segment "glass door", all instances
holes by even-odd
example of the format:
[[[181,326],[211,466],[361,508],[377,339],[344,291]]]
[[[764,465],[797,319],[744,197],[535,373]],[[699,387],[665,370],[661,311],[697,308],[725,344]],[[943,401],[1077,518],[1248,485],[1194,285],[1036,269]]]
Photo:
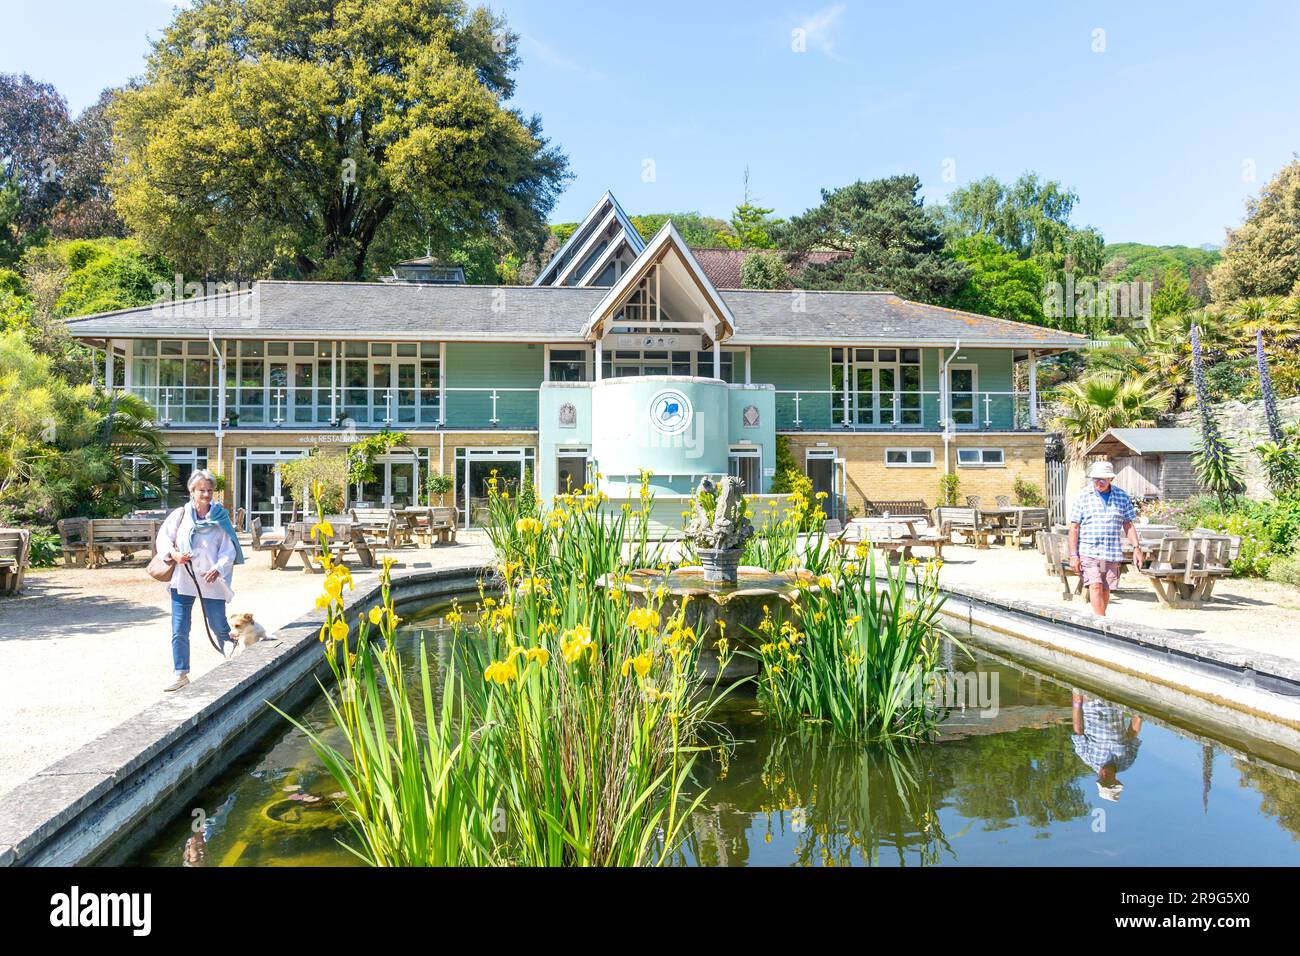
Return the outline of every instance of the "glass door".
[[[531,481],[535,452],[533,448],[500,448],[490,449],[458,448],[456,454],[456,486],[458,490],[457,506],[465,528],[482,526],[486,522],[490,482],[495,478],[497,491],[517,496],[526,476]]]
[[[267,367],[268,399],[268,407],[271,424],[282,425],[286,420],[290,398],[289,391],[289,365],[284,362],[270,362]]]
[[[393,403],[389,406],[395,409],[396,421],[400,424],[414,424],[417,420],[417,362],[396,362],[396,389]]]
[[[955,366],[950,366],[950,393],[949,400],[953,424],[957,427],[974,428],[977,423],[976,415],[977,371],[974,366]]]
[[[283,485],[278,467],[280,463],[298,458],[307,453],[294,450],[264,450],[254,449],[248,451],[246,458],[237,459],[238,478],[242,493],[237,504],[247,508],[247,519],[260,518],[263,531],[278,530],[289,520],[294,512],[294,504],[288,488]]]
[[[812,483],[814,496],[819,493],[825,493],[826,497],[822,499],[823,509],[829,518],[836,518],[837,487],[836,462],[835,451],[831,449],[811,449],[807,452],[806,463],[806,472]]]
[[[389,362],[376,362],[372,367],[372,386],[370,398],[372,408],[371,421],[380,424],[390,425],[395,419],[394,373],[393,364]]]
[[[317,421],[314,394],[316,369],[314,360],[307,360],[293,362],[292,420],[296,423],[312,423]]]
[[[419,472],[418,463],[414,460],[406,461],[390,461],[385,464],[385,481],[388,491],[385,502],[386,506],[398,510],[418,504]]]

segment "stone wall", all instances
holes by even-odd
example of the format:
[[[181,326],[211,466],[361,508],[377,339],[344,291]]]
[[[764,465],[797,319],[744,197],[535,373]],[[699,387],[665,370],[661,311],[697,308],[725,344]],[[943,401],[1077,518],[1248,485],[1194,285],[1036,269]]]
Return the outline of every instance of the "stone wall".
[[[1247,494],[1251,497],[1266,497],[1269,493],[1262,465],[1254,450],[1257,445],[1267,440],[1268,434],[1263,401],[1245,403],[1231,401],[1213,406],[1213,411],[1223,436],[1234,447],[1243,466],[1243,475],[1247,484]],[[1290,423],[1300,423],[1300,397],[1278,401],[1279,415],[1284,425]],[[1172,425],[1199,429],[1199,412],[1192,410],[1175,414]]]

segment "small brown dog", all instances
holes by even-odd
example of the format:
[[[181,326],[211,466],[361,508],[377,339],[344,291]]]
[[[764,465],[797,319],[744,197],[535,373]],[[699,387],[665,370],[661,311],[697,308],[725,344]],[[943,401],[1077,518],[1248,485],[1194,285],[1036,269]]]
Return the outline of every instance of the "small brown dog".
[[[231,656],[235,656],[259,641],[267,638],[268,634],[264,627],[255,622],[251,613],[245,612],[230,617],[231,631],[231,637],[235,642],[236,646]]]

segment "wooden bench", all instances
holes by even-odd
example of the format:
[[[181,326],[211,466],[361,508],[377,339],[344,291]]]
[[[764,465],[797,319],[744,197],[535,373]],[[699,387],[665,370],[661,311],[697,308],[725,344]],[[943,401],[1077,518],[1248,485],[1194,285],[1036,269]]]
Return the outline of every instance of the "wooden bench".
[[[123,560],[130,560],[137,551],[147,551],[150,557],[154,556],[156,538],[161,521],[150,519],[89,519],[87,535],[90,567],[96,567],[106,563],[106,555],[109,550],[117,550]]]
[[[1140,570],[1151,582],[1162,605],[1172,608],[1198,607],[1212,598],[1215,581],[1230,574],[1231,536],[1196,537],[1190,536],[1170,536],[1160,542],[1159,550],[1146,568]]]
[[[431,532],[444,544],[455,544],[457,527],[456,514],[456,509],[451,507],[434,507],[431,512]]]
[[[902,500],[880,501],[864,500],[864,515],[870,517],[903,517],[912,516],[928,518],[931,510],[923,500]]]
[[[29,561],[31,532],[23,529],[0,528],[0,595],[16,595],[21,592],[24,573]]]
[[[268,535],[263,533],[261,517],[254,517],[250,523],[251,549],[255,552],[271,552],[271,566],[275,567],[276,552],[283,543],[284,539],[283,535]]]
[[[361,526],[366,532],[379,540],[380,546],[389,549],[395,549],[405,544],[412,543],[411,525],[404,516],[398,516],[393,510],[382,508],[354,507],[348,512],[353,523]]]
[[[942,506],[935,509],[936,522],[940,533],[949,537],[955,531],[959,532],[969,540],[974,540],[977,548],[988,548],[988,530],[980,521],[977,509],[969,507],[954,507]]]
[[[1005,544],[1009,545],[1014,542],[1018,548],[1022,547],[1024,539],[1028,537],[1032,543],[1039,532],[1046,530],[1048,523],[1048,508],[1023,508],[1016,513],[1013,520],[994,533],[1002,537]]]
[[[90,562],[89,520],[83,517],[57,520],[57,528],[60,536],[62,555],[65,565],[71,567],[87,567]]]
[[[1045,531],[1038,534],[1045,555],[1048,574],[1061,580],[1064,600],[1071,600],[1073,595],[1083,592],[1083,580],[1081,572],[1073,570],[1070,565],[1068,549],[1068,536],[1057,532]],[[1072,588],[1070,581],[1071,575],[1077,578],[1077,584]]]

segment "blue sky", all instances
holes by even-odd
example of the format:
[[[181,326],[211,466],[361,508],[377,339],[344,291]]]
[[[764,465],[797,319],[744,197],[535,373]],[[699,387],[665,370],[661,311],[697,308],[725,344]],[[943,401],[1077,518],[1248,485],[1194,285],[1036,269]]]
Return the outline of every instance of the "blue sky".
[[[788,216],[817,203],[820,188],[908,171],[921,176],[927,201],[940,202],[953,187],[991,173],[1006,181],[1029,169],[1073,187],[1081,197],[1074,220],[1100,227],[1109,242],[1221,243],[1224,228],[1240,223],[1245,203],[1300,147],[1300,3],[992,3],[740,2],[667,0],[651,4],[538,0],[493,0],[522,38],[516,106],[542,115],[548,135],[568,153],[576,176],[554,211],[555,221],[578,219],[608,187],[631,213],[696,210],[725,217],[741,197],[746,166],[754,199]],[[172,0],[0,0],[0,71],[25,72],[59,87],[75,112],[91,103],[101,89],[141,73],[150,38],[158,36],[172,15]]]

